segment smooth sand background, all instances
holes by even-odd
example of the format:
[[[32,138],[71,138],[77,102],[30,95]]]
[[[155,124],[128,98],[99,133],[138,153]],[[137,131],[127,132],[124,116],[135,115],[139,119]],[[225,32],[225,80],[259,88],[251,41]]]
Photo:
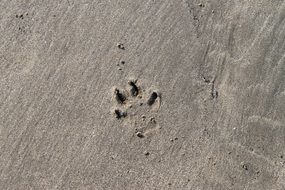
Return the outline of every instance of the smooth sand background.
[[[199,1],[191,0],[64,0],[0,0],[0,172],[0,189],[65,189],[126,190],[145,189],[242,190],[285,190],[285,9],[285,0],[203,0]],[[139,96],[131,97],[128,80],[138,80]],[[128,99],[121,105],[116,100],[114,92],[116,87]],[[153,91],[160,95],[151,107],[145,103]],[[114,109],[128,115],[119,119],[115,118]],[[117,48],[118,43],[122,44],[124,49]]]

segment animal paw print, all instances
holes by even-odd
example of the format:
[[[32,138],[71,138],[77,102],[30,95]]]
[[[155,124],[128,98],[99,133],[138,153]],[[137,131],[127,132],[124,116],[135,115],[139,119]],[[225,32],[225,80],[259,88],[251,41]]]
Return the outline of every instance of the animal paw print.
[[[137,80],[131,80],[127,82],[127,83],[125,88],[114,88],[113,93],[113,97],[116,107],[113,112],[115,118],[119,120],[123,120],[127,122],[128,126],[134,126],[136,137],[143,138],[147,136],[151,136],[160,128],[155,118],[157,115],[160,108],[161,100],[161,94],[157,90],[149,89],[142,87]]]

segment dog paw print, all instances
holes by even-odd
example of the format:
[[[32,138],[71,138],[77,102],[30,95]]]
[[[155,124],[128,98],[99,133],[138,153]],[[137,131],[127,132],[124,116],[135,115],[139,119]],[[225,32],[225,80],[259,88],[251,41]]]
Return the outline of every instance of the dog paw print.
[[[129,80],[124,88],[119,88],[117,87],[113,89],[113,96],[115,107],[113,114],[116,119],[125,121],[129,125],[127,126],[132,126],[137,137],[142,138],[150,136],[159,130],[160,128],[156,120],[156,116],[158,115],[160,107],[161,101],[161,95],[158,90],[155,90],[151,88],[146,88],[142,85],[136,80]]]

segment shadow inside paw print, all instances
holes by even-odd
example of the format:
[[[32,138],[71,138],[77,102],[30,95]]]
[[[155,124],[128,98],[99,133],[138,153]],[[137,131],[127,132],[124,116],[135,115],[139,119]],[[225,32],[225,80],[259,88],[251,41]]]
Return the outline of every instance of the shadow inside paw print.
[[[117,109],[115,109],[114,112],[116,118],[119,119],[123,118],[127,116],[126,112],[122,112],[121,110]]]
[[[126,96],[116,88],[114,92],[115,98],[117,102],[117,103],[122,104],[124,104],[126,100]]]
[[[137,81],[128,81],[128,83],[131,87],[130,91],[132,96],[138,96],[139,92],[139,89],[137,85],[136,84]]]
[[[125,88],[115,88],[113,92],[113,96],[115,107],[116,107],[113,112],[115,117],[119,120],[123,119],[124,120],[128,121],[131,126],[134,126],[137,137],[142,138],[148,136],[159,129],[157,122],[155,118],[160,107],[161,101],[161,94],[157,90],[145,89],[139,85],[138,80],[131,80],[127,82],[127,83]]]

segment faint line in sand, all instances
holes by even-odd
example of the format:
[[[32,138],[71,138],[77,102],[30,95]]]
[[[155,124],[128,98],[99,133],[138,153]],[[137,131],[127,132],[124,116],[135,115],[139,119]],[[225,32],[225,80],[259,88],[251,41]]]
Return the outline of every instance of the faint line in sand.
[[[258,123],[270,125],[276,127],[284,127],[285,125],[285,124],[282,124],[282,122],[275,120],[265,117],[254,115],[252,117],[251,115],[248,119],[249,122],[256,122]]]

